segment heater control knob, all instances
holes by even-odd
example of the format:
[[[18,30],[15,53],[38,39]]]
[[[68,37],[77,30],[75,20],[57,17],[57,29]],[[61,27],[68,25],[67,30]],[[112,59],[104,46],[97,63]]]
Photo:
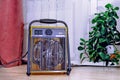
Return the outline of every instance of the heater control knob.
[[[51,29],[46,29],[45,34],[48,35],[52,35],[52,33],[53,33]]]

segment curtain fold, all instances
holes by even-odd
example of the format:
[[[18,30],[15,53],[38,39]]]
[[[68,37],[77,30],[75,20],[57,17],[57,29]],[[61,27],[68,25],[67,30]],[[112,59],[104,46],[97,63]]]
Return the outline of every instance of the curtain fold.
[[[21,64],[21,60],[19,60],[11,64],[7,65],[6,64],[14,60],[22,58],[21,57],[22,53],[22,49],[23,33],[23,25],[24,27],[23,21],[22,6],[22,0],[0,0],[0,60],[3,65],[5,65],[5,67],[9,67],[16,66]]]

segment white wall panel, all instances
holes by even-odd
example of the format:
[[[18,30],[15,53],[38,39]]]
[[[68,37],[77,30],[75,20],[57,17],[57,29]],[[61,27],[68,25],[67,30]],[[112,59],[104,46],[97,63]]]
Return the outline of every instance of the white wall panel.
[[[80,58],[79,60],[80,51],[77,50],[79,49],[77,49],[79,45],[80,41],[80,38],[83,38],[88,39],[88,33],[89,25],[88,27],[89,23],[89,18],[90,10],[89,12],[90,8],[90,0],[75,0],[74,4],[74,8],[73,11],[74,9],[73,17],[74,15],[73,19],[73,23],[74,21],[73,26],[74,26],[73,29],[73,33],[74,31],[73,36],[74,34],[73,39],[74,44],[73,47],[74,45],[73,51],[74,49],[74,54],[75,54],[73,63],[76,64],[80,64]]]
[[[93,17],[94,13],[98,12],[97,11],[97,6],[99,3],[98,4],[97,0],[23,0],[24,2],[24,7],[25,23],[25,28],[24,51],[25,53],[27,50],[27,35],[28,31],[27,29],[28,25],[31,21],[35,19],[50,18],[61,20],[65,21],[68,25],[69,29],[70,48],[71,59],[73,63],[78,64],[80,64],[79,53],[81,52],[77,50],[77,48],[79,45],[80,38],[84,38],[88,39],[88,35],[90,26],[91,26],[90,21]],[[99,1],[103,1],[104,3],[104,0],[98,0]],[[102,2],[101,3],[102,5]]]

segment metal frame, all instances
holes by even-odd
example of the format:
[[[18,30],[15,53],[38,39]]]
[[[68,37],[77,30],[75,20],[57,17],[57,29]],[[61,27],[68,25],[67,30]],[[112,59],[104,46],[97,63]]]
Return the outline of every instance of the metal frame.
[[[67,51],[67,55],[68,59],[67,57],[68,61],[67,70],[65,71],[48,71],[48,73],[52,73],[51,72],[55,73],[59,73],[63,72],[67,74],[68,76],[70,74],[71,70],[71,65],[70,56],[69,45],[69,41],[68,28],[67,24],[63,21],[52,19],[39,19],[41,20],[36,20],[32,21],[29,25],[29,29],[28,40],[28,54],[27,59],[28,57],[27,64],[27,73],[26,73],[29,77],[31,73],[31,72],[30,68],[31,69],[30,55],[30,51],[31,41],[30,42],[31,38],[30,34],[31,32],[31,28],[32,24],[37,22],[47,24],[53,24],[60,23],[64,24],[65,28],[66,26],[67,32],[67,49],[68,47]],[[46,73],[46,71],[42,71],[41,73]],[[33,73],[39,73],[39,71],[35,72],[32,72]]]

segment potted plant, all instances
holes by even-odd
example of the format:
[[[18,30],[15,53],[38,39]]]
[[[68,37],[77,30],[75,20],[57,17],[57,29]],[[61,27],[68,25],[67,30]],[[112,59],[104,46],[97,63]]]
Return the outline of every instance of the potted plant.
[[[119,9],[119,7],[114,7],[111,3],[110,5],[109,3],[105,5],[106,11],[98,13],[96,13],[94,18],[92,20],[92,24],[95,25],[91,27],[91,31],[89,33],[89,40],[86,40],[82,38],[80,40],[80,45],[78,46],[78,50],[82,51],[83,53],[80,54],[81,61],[82,61],[87,58],[90,60],[88,61],[97,62],[104,61],[106,62],[106,66],[110,63],[108,62],[112,62],[112,64],[117,64],[119,63],[120,55],[118,50],[116,46],[120,41],[120,34],[116,27],[117,25],[117,19],[119,18],[117,14],[117,12]],[[107,50],[107,46],[110,46],[108,45],[113,45],[114,49],[114,52],[110,54],[109,54]]]

